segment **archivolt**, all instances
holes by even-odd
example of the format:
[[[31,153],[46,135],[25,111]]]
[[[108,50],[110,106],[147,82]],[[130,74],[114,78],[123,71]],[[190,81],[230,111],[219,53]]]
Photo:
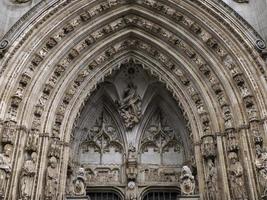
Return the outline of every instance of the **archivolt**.
[[[241,31],[246,29],[242,22],[226,13],[218,3],[197,1],[155,1],[151,0],[121,1],[95,1],[75,0],[71,1],[53,1],[49,7],[39,8],[39,16],[31,15],[36,20],[29,24],[25,22],[17,31],[18,35],[10,35],[10,47],[1,61],[3,66],[1,76],[1,117],[3,121],[10,120],[15,122],[16,126],[25,126],[27,131],[21,131],[16,138],[16,143],[26,140],[28,136],[27,132],[35,131],[40,135],[39,158],[38,166],[40,175],[35,177],[37,186],[33,199],[39,198],[43,192],[43,175],[46,167],[48,150],[51,143],[55,143],[60,146],[62,179],[60,180],[64,183],[67,166],[69,138],[76,118],[84,103],[96,86],[128,59],[132,58],[142,63],[143,67],[165,84],[184,110],[185,117],[190,123],[192,131],[199,176],[200,190],[204,196],[205,186],[205,178],[208,171],[203,158],[208,159],[204,152],[205,148],[200,148],[207,138],[213,138],[217,145],[217,151],[222,152],[229,147],[230,133],[234,132],[241,149],[238,153],[240,161],[247,167],[246,174],[249,178],[252,199],[258,199],[255,189],[258,181],[254,178],[255,168],[250,161],[255,159],[253,139],[249,132],[266,130],[266,105],[267,93],[265,65],[251,40],[252,36],[244,35]],[[229,164],[224,154],[219,154],[214,161],[215,165],[220,164],[222,168],[218,172],[223,182],[224,199],[230,199],[230,195],[226,169]],[[12,175],[10,184],[17,184],[21,163],[24,145],[16,147],[13,156],[13,166],[17,168]],[[10,197],[16,193],[16,188],[7,192]],[[64,184],[60,185],[60,195],[64,195]],[[247,159],[243,159],[246,151],[250,152]],[[230,24],[231,20],[235,20],[235,24]],[[256,136],[263,137],[263,133]],[[220,18],[223,13],[225,18]]]

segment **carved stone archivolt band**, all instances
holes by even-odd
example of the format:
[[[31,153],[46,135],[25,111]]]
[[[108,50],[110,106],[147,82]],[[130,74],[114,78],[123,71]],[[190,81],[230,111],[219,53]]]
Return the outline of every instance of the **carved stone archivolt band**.
[[[199,192],[203,194],[202,199],[218,199],[220,194],[223,199],[259,199],[266,196],[266,119],[263,123],[260,119],[266,118],[266,66],[253,42],[244,34],[246,27],[239,19],[232,16],[239,28],[234,23],[228,24],[229,15],[225,14],[223,19],[216,9],[216,1],[212,4],[201,1],[186,2],[142,0],[134,2],[122,1],[102,1],[97,4],[93,1],[59,1],[40,15],[28,29],[23,29],[20,37],[12,38],[10,43],[5,42],[0,46],[1,64],[1,94],[0,115],[2,120],[1,127],[1,195],[6,199],[13,197],[33,199],[45,198],[50,199],[64,197],[68,165],[69,147],[61,144],[70,142],[73,129],[78,119],[84,104],[105,78],[120,68],[120,64],[131,56],[143,64],[143,68],[153,75],[164,84],[182,110],[193,142],[202,140],[201,144],[194,147],[198,176]],[[118,102],[118,108],[126,126],[131,130],[141,117],[139,96],[134,93],[135,87],[129,84],[123,97]],[[185,180],[186,188],[192,191],[196,177],[185,167],[181,180]],[[84,194],[83,184],[85,180],[81,169],[75,179],[75,194]],[[214,137],[216,132],[227,133],[225,138]],[[247,129],[238,130],[241,124],[249,124]],[[126,100],[130,95],[136,103],[130,104]],[[26,129],[16,129],[24,125]],[[203,12],[207,12],[207,16],[202,16]]]

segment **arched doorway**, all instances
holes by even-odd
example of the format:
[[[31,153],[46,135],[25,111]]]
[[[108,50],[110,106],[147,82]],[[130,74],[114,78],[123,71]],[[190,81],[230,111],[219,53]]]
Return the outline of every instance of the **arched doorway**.
[[[175,194],[177,199],[179,193],[175,192],[166,192],[170,189],[174,188],[179,189],[183,181],[189,181],[188,190],[181,190],[189,194],[196,194],[198,193],[196,164],[192,146],[193,139],[187,126],[188,122],[185,120],[181,109],[169,92],[159,80],[149,73],[141,63],[136,60],[131,58],[126,60],[120,64],[120,67],[104,80],[90,97],[85,104],[76,123],[76,127],[73,131],[70,150],[69,169],[67,180],[67,197],[83,195],[101,200],[103,199],[118,198],[111,193],[105,191],[111,186],[124,194],[124,198],[128,199],[153,198],[173,198]],[[147,187],[159,187],[163,186],[168,190],[165,192],[152,191],[144,196],[140,196]],[[191,176],[183,180],[182,170],[185,166],[189,168],[186,174]],[[96,187],[103,190],[95,193],[86,188]],[[80,178],[83,182],[83,191],[80,191],[81,187],[80,182],[75,182]],[[81,177],[81,169],[84,171]]]
[[[200,199],[249,199],[256,200],[266,197],[265,154],[267,122],[266,117],[267,110],[266,65],[261,57],[260,38],[249,26],[219,1],[127,0],[61,0],[52,0],[51,2],[43,1],[22,19],[6,36],[1,46],[1,69],[0,78],[1,86],[0,95],[1,139],[0,143],[3,166],[0,171],[2,179],[0,190],[1,197],[9,200],[22,198],[51,200],[64,199],[70,184],[76,184],[76,199],[85,194],[80,190],[86,181],[92,186],[106,188],[110,186],[112,181],[117,182],[116,188],[128,199],[135,198],[136,193],[140,199],[140,192],[149,186],[171,185],[183,190],[196,186],[194,191],[200,195]],[[119,88],[108,78],[116,76],[131,59],[157,81],[146,91],[141,91],[138,80],[131,85],[130,78]],[[164,138],[169,138],[165,130],[173,130],[174,140],[167,149],[162,142]],[[127,96],[136,88],[138,96],[130,106],[125,106]],[[160,178],[147,179],[145,175],[151,173]],[[159,87],[163,94],[153,95]],[[154,154],[157,161],[149,159]],[[141,109],[134,103],[141,102]],[[184,184],[176,179],[169,176],[184,180]],[[128,69],[127,74],[132,74],[133,70]],[[127,133],[135,129],[135,134]],[[110,177],[111,183],[104,178]],[[86,107],[91,112],[86,114]],[[102,103],[95,105],[93,101]],[[92,136],[91,131],[98,134]],[[181,143],[183,148],[177,148]]]

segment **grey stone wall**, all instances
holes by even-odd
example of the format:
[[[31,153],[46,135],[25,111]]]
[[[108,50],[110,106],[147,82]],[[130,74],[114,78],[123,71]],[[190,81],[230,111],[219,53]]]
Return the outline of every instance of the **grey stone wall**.
[[[14,3],[14,0],[0,0],[0,38],[8,31],[15,22],[19,20],[20,17],[28,11],[35,5],[42,0],[32,0],[26,3]],[[44,0],[47,1],[51,1],[49,0]]]
[[[232,0],[222,0],[226,3],[231,7],[237,12],[254,27],[263,38],[266,42],[267,40],[267,0],[249,0],[249,3],[237,3]]]

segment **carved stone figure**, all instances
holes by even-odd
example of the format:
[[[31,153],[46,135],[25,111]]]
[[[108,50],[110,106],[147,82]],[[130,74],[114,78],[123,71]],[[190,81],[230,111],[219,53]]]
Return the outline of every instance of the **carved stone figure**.
[[[78,168],[80,169],[78,170],[76,179],[73,182],[74,186],[73,187],[73,191],[74,195],[78,196],[82,196],[86,195],[86,191],[85,180],[86,180],[85,173],[85,169],[81,167],[82,168]]]
[[[14,121],[9,120],[5,122],[4,128],[2,134],[2,142],[5,143],[9,143],[14,144],[14,142],[16,137],[16,133],[17,129],[16,124]]]
[[[49,160],[49,164],[47,169],[46,180],[45,198],[45,200],[57,200],[57,193],[58,175],[57,166],[58,162],[56,158],[55,157],[51,157]]]
[[[136,148],[131,144],[130,143],[128,154],[127,167],[126,171],[128,179],[133,180],[137,177],[138,170],[137,169],[137,161]]]
[[[26,149],[29,150],[36,151],[38,147],[38,143],[39,137],[38,132],[35,130],[31,130],[31,131],[28,136],[26,145]]]
[[[125,123],[125,126],[130,129],[134,127],[133,126],[139,122],[141,115],[141,99],[139,95],[137,93],[137,87],[132,84],[134,83],[130,83],[123,93],[123,97],[121,101],[117,102],[117,103],[119,107],[119,112],[123,119]]]
[[[236,137],[236,133],[235,133],[234,129],[231,129],[227,131],[227,135],[228,147],[228,151],[238,151],[239,147],[238,140]]]
[[[30,159],[26,160],[22,169],[20,180],[20,199],[22,200],[26,200],[31,199],[31,196],[32,188],[34,180],[34,176],[36,172],[36,164],[37,156],[36,152],[33,152],[31,155]]]
[[[126,200],[137,200],[137,196],[136,193],[137,195],[136,187],[136,183],[134,181],[130,181],[129,183],[128,181],[128,185],[126,193]]]
[[[215,149],[215,144],[214,139],[212,135],[204,137],[203,136],[202,150],[203,156],[206,158],[214,158],[216,154]]]
[[[257,153],[257,157],[255,163],[256,166],[258,170],[259,176],[259,181],[263,189],[263,193],[262,194],[263,196],[267,196],[267,151],[265,150],[258,150]]]
[[[187,195],[194,194],[195,187],[195,183],[194,176],[192,174],[191,169],[187,166],[183,166],[182,171],[182,173],[180,177],[180,185],[182,193],[183,194]]]
[[[247,198],[246,193],[244,189],[244,179],[243,174],[244,176],[243,167],[239,161],[238,162],[238,157],[236,153],[234,152],[230,152],[228,156],[230,161],[229,174],[230,182],[231,186],[231,190],[233,199],[247,200]]]
[[[9,144],[6,144],[4,147],[4,152],[0,154],[0,197],[4,197],[5,195],[5,191],[8,180],[10,176],[11,170],[11,155],[13,146]]]
[[[208,190],[207,192],[207,196],[209,200],[217,200],[217,186],[216,188],[217,182],[217,176],[216,169],[214,163],[210,158],[207,162],[208,170],[207,177],[206,181],[207,179],[207,186]]]

